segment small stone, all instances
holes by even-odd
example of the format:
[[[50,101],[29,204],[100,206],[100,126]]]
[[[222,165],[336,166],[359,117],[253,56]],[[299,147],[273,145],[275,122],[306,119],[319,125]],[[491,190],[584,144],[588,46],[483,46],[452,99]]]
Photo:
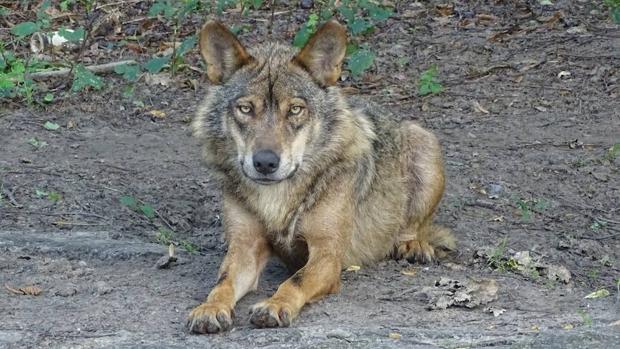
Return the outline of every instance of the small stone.
[[[159,260],[155,263],[155,267],[158,269],[166,269],[170,267],[173,263],[177,261],[177,258],[173,256],[165,255],[158,259]]]
[[[95,283],[95,291],[97,295],[101,296],[112,292],[113,289],[107,283],[103,281],[99,281]]]
[[[62,297],[68,297],[73,296],[77,294],[77,289],[72,285],[68,285],[56,290],[54,294],[54,295]]]
[[[346,340],[354,336],[353,335],[352,333],[341,329],[334,329],[326,334],[327,338],[335,338],[339,339]]]
[[[503,191],[503,187],[500,184],[490,183],[487,188],[488,196],[490,199],[494,199],[498,198],[500,193]]]
[[[314,1],[312,0],[301,0],[300,3],[300,7],[303,9],[309,9],[313,8],[314,4]]]

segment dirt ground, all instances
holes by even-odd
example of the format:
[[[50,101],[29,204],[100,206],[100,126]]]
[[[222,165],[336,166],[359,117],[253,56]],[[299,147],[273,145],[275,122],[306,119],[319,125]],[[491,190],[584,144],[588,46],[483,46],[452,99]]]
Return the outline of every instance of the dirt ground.
[[[183,327],[189,310],[203,300],[214,282],[225,248],[221,238],[219,194],[199,160],[199,147],[189,134],[188,122],[208,86],[203,77],[197,90],[189,89],[180,78],[165,87],[140,82],[133,97],[122,97],[122,82],[111,79],[103,91],[69,96],[45,108],[3,103],[0,117],[0,348],[185,348],[189,347],[336,348],[517,347],[610,348],[620,343],[620,263],[620,158],[608,150],[620,140],[620,31],[596,1],[555,1],[553,6],[542,6],[536,1],[457,1],[453,17],[440,17],[434,4],[401,2],[394,17],[381,24],[366,40],[377,56],[375,66],[360,80],[345,79],[341,85],[433,130],[443,143],[448,186],[436,220],[454,230],[460,250],[441,264],[417,265],[388,260],[370,268],[343,272],[343,291],[306,307],[291,328],[263,330],[250,327],[247,311],[250,305],[272,294],[288,274],[276,260],[268,266],[257,289],[238,304],[234,329],[229,333],[207,336],[189,335]],[[490,279],[498,281],[497,301],[471,308],[455,307],[429,311],[426,293],[442,276],[455,280]],[[526,250],[535,261],[565,268],[571,273],[566,283],[535,271],[520,273],[510,256]],[[289,42],[308,12],[301,9],[275,16],[274,38]],[[431,97],[418,97],[416,82],[421,72],[434,63],[446,91]],[[253,18],[269,18],[270,10],[249,17],[229,16],[254,27],[240,36],[250,46],[266,39],[266,22]],[[162,227],[174,231],[168,238],[178,243],[179,261],[166,270],[154,266],[168,248],[156,240]],[[151,219],[119,203],[122,196],[131,196],[156,208],[157,216]],[[44,291],[39,296],[17,295],[3,287],[38,286]],[[601,298],[583,298],[590,293],[604,288],[611,294]],[[51,132],[41,126],[49,120],[62,126]],[[33,137],[48,144],[39,148],[28,143]],[[151,117],[149,110],[165,111],[165,118]],[[477,253],[486,248],[491,261]]]

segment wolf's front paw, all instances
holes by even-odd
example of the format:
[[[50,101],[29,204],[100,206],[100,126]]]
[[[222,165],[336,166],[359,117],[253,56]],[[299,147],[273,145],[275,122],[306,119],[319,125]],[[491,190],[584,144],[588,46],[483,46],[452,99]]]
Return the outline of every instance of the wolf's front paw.
[[[187,328],[194,333],[215,333],[229,330],[232,326],[234,314],[232,308],[220,303],[204,303],[193,309],[189,315],[187,323]]]
[[[286,327],[290,326],[291,322],[296,315],[293,311],[291,306],[290,306],[284,302],[269,299],[258,303],[251,307],[250,311],[251,315],[250,320],[254,325],[261,328],[270,327]]]

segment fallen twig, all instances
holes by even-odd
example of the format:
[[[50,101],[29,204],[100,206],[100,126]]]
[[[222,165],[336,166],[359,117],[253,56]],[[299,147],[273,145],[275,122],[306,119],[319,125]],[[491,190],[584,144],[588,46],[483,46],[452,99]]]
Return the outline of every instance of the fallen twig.
[[[88,66],[87,65],[86,69],[94,73],[105,73],[113,71],[116,67],[128,64],[137,64],[136,60],[126,60],[122,61],[108,63]],[[68,75],[72,72],[70,68],[61,68],[63,69],[51,70],[47,70],[28,74],[28,77],[34,79],[43,79],[52,77],[56,77]]]

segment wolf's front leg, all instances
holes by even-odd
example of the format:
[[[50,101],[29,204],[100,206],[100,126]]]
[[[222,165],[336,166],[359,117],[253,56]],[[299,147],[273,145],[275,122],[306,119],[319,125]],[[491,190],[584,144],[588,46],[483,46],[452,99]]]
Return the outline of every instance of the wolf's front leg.
[[[251,322],[258,327],[268,327],[289,326],[292,320],[297,317],[302,307],[307,303],[319,299],[327,294],[337,292],[340,286],[341,263],[340,256],[334,254],[334,242],[326,239],[317,241],[307,241],[309,252],[309,259],[307,264],[281,285],[272,297],[254,305],[251,309]]]
[[[337,292],[340,287],[340,278],[345,242],[350,239],[350,230],[352,226],[351,202],[347,200],[346,190],[330,192],[314,210],[303,217],[300,229],[308,249],[308,260],[304,267],[299,270],[281,285],[272,297],[254,305],[251,309],[251,322],[257,327],[266,327],[289,326],[292,320],[297,317],[301,309],[305,304],[319,299],[327,294]]]
[[[209,294],[205,302],[192,310],[187,321],[187,327],[191,332],[200,333],[215,333],[231,329],[233,318],[233,310],[236,303],[241,298],[249,291],[256,288],[260,274],[271,254],[271,248],[264,236],[264,229],[252,215],[235,201],[224,197],[224,222],[228,243],[228,251],[220,268],[219,277],[216,285]]]

